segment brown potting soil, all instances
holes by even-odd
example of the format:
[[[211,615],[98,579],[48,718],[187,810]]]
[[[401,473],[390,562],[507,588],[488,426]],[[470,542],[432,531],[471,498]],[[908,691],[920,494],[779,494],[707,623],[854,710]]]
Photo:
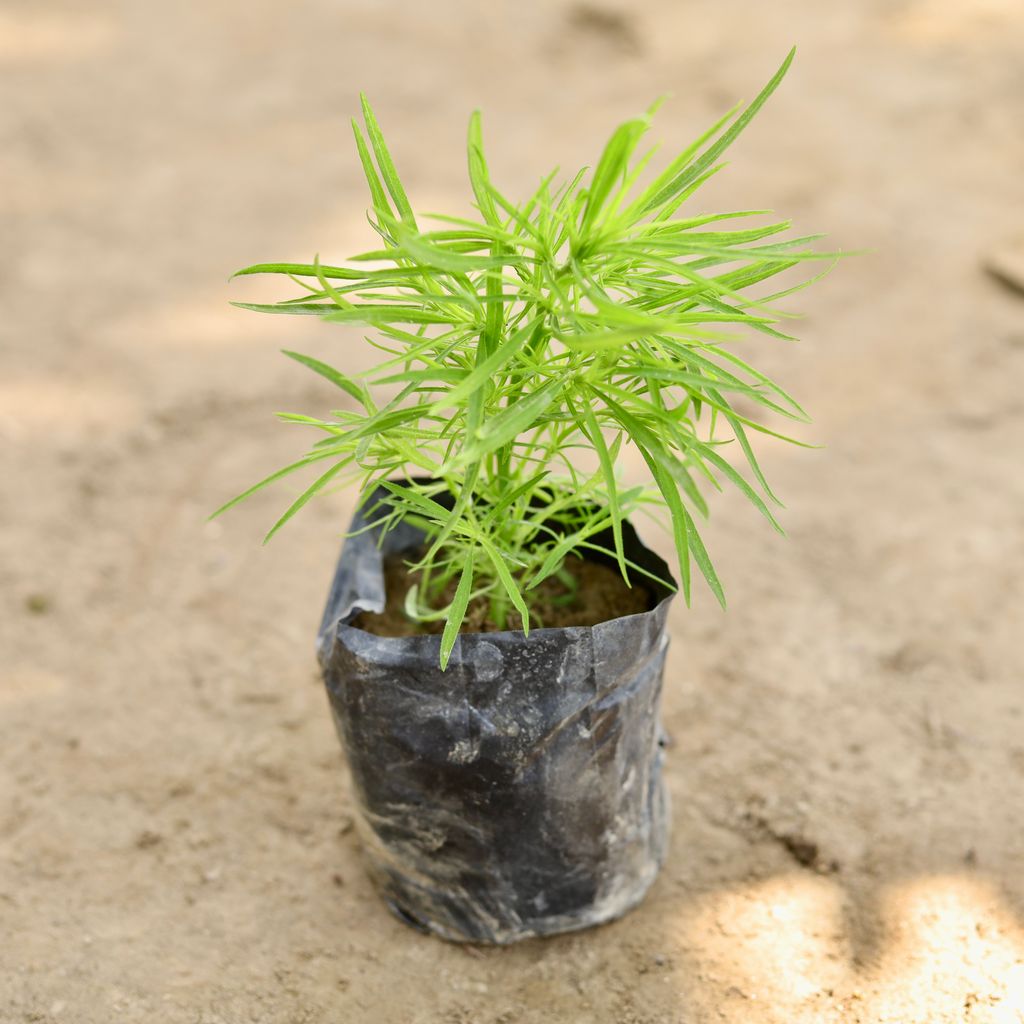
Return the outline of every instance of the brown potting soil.
[[[563,567],[575,581],[575,596],[563,581],[555,576],[548,577],[530,594],[531,627],[549,627],[592,626],[609,619],[643,612],[651,607],[651,595],[647,588],[635,583],[630,587],[616,570],[595,562],[570,556]],[[420,634],[441,634],[445,621],[416,622],[405,613],[405,601],[409,590],[420,578],[419,572],[409,572],[408,566],[417,556],[415,552],[386,558],[384,565],[386,607],[382,613],[362,613],[353,621],[356,626],[379,636],[408,636]],[[489,618],[489,602],[482,596],[470,601],[460,633],[491,632],[522,627],[521,616],[512,609],[506,625],[501,626]],[[452,600],[458,580],[453,578],[435,604],[442,609]]]

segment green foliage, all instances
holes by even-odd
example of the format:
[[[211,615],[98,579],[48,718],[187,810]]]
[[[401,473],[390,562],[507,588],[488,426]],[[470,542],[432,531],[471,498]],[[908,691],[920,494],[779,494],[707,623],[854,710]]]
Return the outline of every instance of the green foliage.
[[[496,189],[485,161],[479,114],[471,116],[468,138],[469,176],[480,220],[433,216],[440,228],[419,227],[369,103],[362,101],[365,131],[353,121],[356,144],[371,194],[371,222],[383,244],[339,266],[282,263],[251,266],[238,273],[285,275],[304,289],[300,296],[270,305],[236,304],[263,312],[316,315],[327,321],[369,325],[385,358],[371,370],[350,376],[309,356],[286,353],[338,387],[345,401],[330,419],[278,414],[322,433],[305,456],[247,490],[221,511],[291,472],[323,463],[327,466],[272,527],[271,535],[332,480],[356,481],[364,498],[382,483],[391,498],[375,510],[387,529],[406,519],[426,529],[429,541],[407,609],[422,619],[445,619],[441,664],[446,664],[469,601],[484,597],[495,623],[530,625],[533,588],[560,570],[567,555],[598,551],[597,534],[611,530],[614,558],[627,582],[642,578],[623,550],[621,522],[635,512],[666,510],[678,552],[682,590],[689,602],[692,562],[723,606],[723,591],[694,521],[708,513],[702,486],[735,485],[778,530],[768,502],[775,502],[750,444],[749,431],[782,436],[747,413],[756,406],[780,416],[805,421],[804,411],[783,389],[734,353],[724,326],[783,340],[771,302],[811,282],[755,298],[750,290],[792,267],[835,256],[807,248],[818,236],[779,239],[789,221],[724,226],[768,211],[683,214],[700,186],[723,166],[720,158],[783,78],[793,53],[745,111],[734,110],[643,185],[640,180],[653,151],[636,155],[655,109],[616,128],[591,175],[583,171],[557,188],[553,173],[519,206]],[[649,469],[653,486],[623,487],[614,469],[626,445],[635,447]],[[751,484],[721,452],[733,440],[755,483]],[[455,587],[450,606],[438,607],[442,593]]]

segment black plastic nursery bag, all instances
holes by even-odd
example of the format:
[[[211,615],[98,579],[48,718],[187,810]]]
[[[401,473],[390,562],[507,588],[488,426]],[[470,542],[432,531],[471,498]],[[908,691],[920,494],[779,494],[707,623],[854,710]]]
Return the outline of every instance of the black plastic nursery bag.
[[[385,608],[383,558],[421,545],[422,533],[405,523],[382,538],[374,528],[350,537],[343,547],[319,634],[318,652],[337,728],[349,762],[357,800],[357,825],[372,876],[390,907],[406,921],[451,940],[497,943],[582,928],[617,918],[640,902],[658,871],[666,847],[669,813],[661,775],[659,700],[667,638],[664,630],[671,590],[653,587],[652,610],[585,627],[461,634],[445,672],[439,668],[440,636],[380,637],[350,625],[361,611],[378,612]],[[672,580],[666,564],[642,544],[627,522],[623,532],[628,557],[661,579]],[[353,532],[380,515],[372,498],[354,520]]]

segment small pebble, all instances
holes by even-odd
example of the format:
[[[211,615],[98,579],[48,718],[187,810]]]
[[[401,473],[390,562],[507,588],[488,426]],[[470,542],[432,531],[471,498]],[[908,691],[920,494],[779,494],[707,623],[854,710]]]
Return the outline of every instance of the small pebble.
[[[138,849],[149,849],[161,843],[163,837],[158,833],[148,830],[143,830],[135,840],[135,844]]]

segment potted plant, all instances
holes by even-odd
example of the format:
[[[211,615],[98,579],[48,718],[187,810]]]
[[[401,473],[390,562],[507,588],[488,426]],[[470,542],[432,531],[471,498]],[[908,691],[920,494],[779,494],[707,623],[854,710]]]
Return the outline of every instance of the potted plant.
[[[642,899],[665,853],[668,809],[662,784],[658,709],[669,603],[678,586],[666,564],[640,542],[631,520],[640,513],[665,514],[678,554],[679,588],[689,604],[693,565],[724,607],[723,591],[695,522],[708,513],[703,489],[729,482],[778,530],[768,503],[775,501],[753,451],[748,432],[779,433],[751,417],[757,405],[779,417],[806,418],[785,390],[732,351],[729,332],[741,327],[780,340],[771,302],[808,282],[754,298],[751,290],[791,267],[829,256],[806,248],[812,237],[779,239],[789,222],[736,221],[766,212],[691,213],[692,198],[782,79],[792,53],[753,102],[728,114],[657,173],[642,177],[652,154],[636,155],[655,108],[617,127],[595,166],[558,185],[552,172],[525,202],[516,205],[494,187],[485,161],[478,113],[469,120],[469,176],[479,218],[433,217],[442,227],[423,228],[411,207],[370,106],[363,98],[364,129],[352,122],[381,244],[340,266],[261,263],[238,273],[286,275],[303,290],[297,298],[244,308],[368,326],[383,357],[371,370],[350,374],[296,352],[285,353],[337,386],[344,402],[329,418],[278,414],[321,434],[304,456],[253,486],[219,510],[307,467],[318,473],[271,528],[268,539],[326,485],[346,480],[359,489],[359,508],[340,557],[319,634],[318,655],[359,803],[358,827],[371,872],[390,906],[405,920],[449,939],[500,942],[583,927],[618,917]],[[639,452],[650,478],[632,486],[621,482],[615,468],[628,446]],[[745,461],[752,483],[723,453],[730,439]]]

